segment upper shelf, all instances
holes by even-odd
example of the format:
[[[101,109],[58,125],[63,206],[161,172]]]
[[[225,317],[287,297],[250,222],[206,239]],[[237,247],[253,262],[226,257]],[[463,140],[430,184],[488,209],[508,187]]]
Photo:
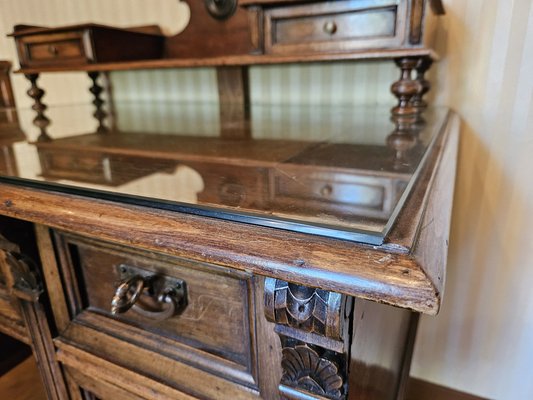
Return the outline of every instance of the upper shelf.
[[[164,37],[153,26],[122,29],[92,24],[49,28],[26,26],[18,26],[14,33],[21,67],[19,72],[29,74],[43,72],[74,71],[105,71],[135,69],[268,64],[341,60],[396,58],[412,56],[438,58],[431,48],[433,32],[432,12],[426,12],[427,1],[414,0],[358,0],[320,1],[272,1],[228,0],[224,2],[186,0],[191,10],[191,18],[185,30],[177,35]]]

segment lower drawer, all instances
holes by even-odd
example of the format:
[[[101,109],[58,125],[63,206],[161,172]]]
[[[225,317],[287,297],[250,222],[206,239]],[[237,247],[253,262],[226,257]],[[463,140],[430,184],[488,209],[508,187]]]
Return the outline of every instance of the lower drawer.
[[[226,393],[235,399],[256,398],[259,392],[256,344],[254,282],[250,275],[215,266],[114,245],[76,236],[57,234],[56,241],[60,258],[60,269],[66,283],[66,291],[70,306],[71,320],[56,341],[85,351],[98,359],[104,359],[116,366],[166,384],[170,387],[203,398],[220,398],[221,393]],[[127,302],[133,298],[138,298],[133,307],[117,307],[119,297]],[[113,304],[121,312],[113,315]]]

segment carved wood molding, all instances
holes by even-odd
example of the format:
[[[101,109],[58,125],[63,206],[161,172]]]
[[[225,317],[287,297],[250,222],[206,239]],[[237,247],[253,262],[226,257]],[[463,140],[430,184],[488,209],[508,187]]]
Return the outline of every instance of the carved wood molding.
[[[283,346],[281,363],[283,372],[281,380],[281,385],[306,391],[326,398],[335,399],[344,399],[346,392],[346,373],[345,369],[346,355],[322,350],[315,346],[286,338],[282,339]],[[281,388],[282,393],[285,391]]]
[[[40,371],[47,394],[47,398],[53,400],[67,400],[68,396],[60,367],[55,358],[55,350],[45,309],[39,300],[43,292],[42,280],[39,275],[37,264],[30,258],[20,252],[19,246],[7,240],[0,233],[0,266],[6,275],[6,282],[12,296],[18,300],[23,319],[30,339],[30,343]]]
[[[265,313],[268,320],[277,324],[286,325],[307,332],[319,334],[329,338],[340,340],[342,336],[341,311],[344,295],[319,289],[302,286],[271,278],[266,278],[265,285]]]
[[[266,319],[276,324],[275,331],[279,335],[282,347],[282,376],[279,388],[282,398],[307,398],[311,395],[331,399],[345,399],[347,392],[347,370],[349,342],[348,336],[351,305],[350,298],[341,294],[295,284],[272,278],[266,278],[264,297]]]

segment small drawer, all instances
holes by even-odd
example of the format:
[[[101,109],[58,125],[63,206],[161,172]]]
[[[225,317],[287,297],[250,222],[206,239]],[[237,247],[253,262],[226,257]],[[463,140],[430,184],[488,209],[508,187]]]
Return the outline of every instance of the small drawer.
[[[181,390],[191,391],[202,398],[217,398],[212,390],[228,390],[236,398],[250,398],[258,391],[257,381],[254,322],[250,315],[254,302],[251,276],[245,273],[233,272],[224,268],[117,246],[85,238],[57,234],[56,239],[60,255],[62,274],[68,278],[67,289],[72,318],[58,340],[70,344],[123,368],[138,372]],[[198,387],[197,382],[203,378],[217,383],[204,388]],[[194,381],[195,387],[187,387]]]
[[[312,172],[304,169],[273,171],[271,178],[271,200],[273,209],[280,209],[288,211],[295,210],[301,213],[315,213],[339,215],[344,218],[351,213],[356,217],[387,218],[392,206],[394,183],[392,179],[381,177],[358,175],[332,171]]]
[[[17,42],[19,49],[20,61],[22,66],[36,66],[62,64],[82,64],[92,62],[92,53],[90,45],[90,39],[87,33],[82,31],[76,31],[53,34],[45,34],[35,35],[19,38]]]
[[[224,164],[204,163],[190,162],[186,164],[201,174],[204,184],[204,189],[198,193],[198,200],[202,203],[234,207],[251,208],[261,208],[264,202],[267,184],[267,178],[268,174],[264,168],[256,167],[236,166]]]
[[[271,8],[265,10],[265,53],[292,53],[337,52],[383,48],[400,45],[404,41],[405,31],[406,1],[390,0],[345,0],[321,4],[303,5]]]
[[[70,149],[54,148],[55,144],[51,143],[37,143],[41,165],[42,177],[53,180],[62,179],[100,184],[110,186],[117,186],[157,172],[172,172],[175,168],[177,162],[122,155],[114,155],[96,151],[92,152],[86,151],[81,152]]]

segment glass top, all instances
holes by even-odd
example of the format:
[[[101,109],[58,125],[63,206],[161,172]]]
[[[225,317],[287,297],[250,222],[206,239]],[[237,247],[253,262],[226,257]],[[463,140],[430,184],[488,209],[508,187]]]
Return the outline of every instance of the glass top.
[[[142,103],[116,103],[106,119],[96,113],[92,105],[79,105],[50,108],[45,112],[51,123],[41,132],[34,124],[35,112],[31,110],[1,110],[0,118],[0,181],[64,192],[242,222],[380,245],[412,187],[447,113],[445,108],[428,109],[416,124],[398,126],[391,122],[389,107],[275,106],[255,105],[245,111],[213,103]]]

